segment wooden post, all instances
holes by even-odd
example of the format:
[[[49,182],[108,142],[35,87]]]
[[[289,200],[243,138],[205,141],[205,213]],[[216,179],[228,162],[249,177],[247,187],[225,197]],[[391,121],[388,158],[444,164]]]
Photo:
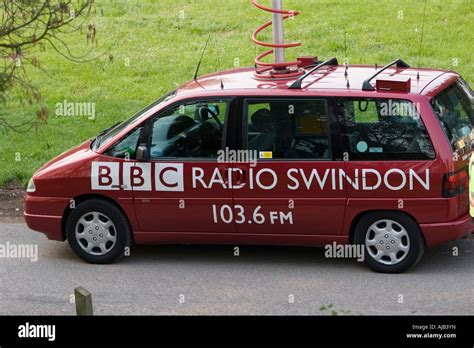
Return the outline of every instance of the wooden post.
[[[79,287],[74,290],[75,296],[76,312],[78,316],[92,316],[93,314],[92,297],[90,292],[82,287]]]

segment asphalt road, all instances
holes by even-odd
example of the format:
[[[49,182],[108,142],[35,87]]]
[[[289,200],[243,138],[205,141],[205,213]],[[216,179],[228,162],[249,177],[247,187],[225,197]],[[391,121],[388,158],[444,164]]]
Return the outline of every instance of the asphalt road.
[[[70,300],[75,287],[82,286],[92,292],[95,313],[103,315],[208,314],[236,315],[271,314],[279,315],[306,314],[329,314],[333,310],[339,314],[374,314],[391,315],[414,314],[474,314],[474,239],[457,241],[428,250],[420,264],[409,273],[397,275],[376,274],[354,260],[324,258],[324,249],[276,247],[256,247],[242,246],[238,258],[233,253],[233,246],[141,246],[133,248],[131,256],[113,265],[100,266],[83,263],[70,250],[68,244],[48,241],[43,235],[31,231],[22,223],[2,223],[0,227],[0,244],[38,244],[39,258],[36,263],[26,259],[0,258],[0,315],[52,315],[75,314],[75,306]],[[452,250],[456,245],[459,249],[459,256],[452,256]],[[321,310],[322,306],[330,305],[331,309]]]

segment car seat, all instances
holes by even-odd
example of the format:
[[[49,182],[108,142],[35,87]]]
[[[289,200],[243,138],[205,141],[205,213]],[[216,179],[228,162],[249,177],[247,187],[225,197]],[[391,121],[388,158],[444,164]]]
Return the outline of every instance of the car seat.
[[[249,141],[248,146],[248,150],[270,151],[272,150],[275,142],[276,134],[275,124],[274,120],[273,115],[268,109],[258,109],[251,117],[251,122],[253,127],[255,131],[260,133],[254,137]]]

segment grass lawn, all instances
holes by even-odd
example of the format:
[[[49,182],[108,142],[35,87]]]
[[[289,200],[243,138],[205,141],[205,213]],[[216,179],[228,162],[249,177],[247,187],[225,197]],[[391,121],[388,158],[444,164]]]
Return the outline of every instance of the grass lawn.
[[[30,72],[32,82],[41,88],[43,99],[42,103],[49,111],[49,123],[25,134],[0,129],[0,186],[17,179],[25,184],[33,172],[46,161],[120,120],[124,120],[168,91],[192,78],[201,49],[209,34],[213,34],[209,50],[202,64],[201,73],[219,70],[218,55],[222,69],[232,68],[237,62],[241,66],[251,66],[257,49],[249,37],[253,30],[270,18],[269,14],[254,8],[249,0],[96,0],[96,9],[89,21],[96,25],[98,44],[95,54],[108,52],[95,61],[85,64],[78,64],[65,60],[51,49],[36,54],[44,71],[32,68]],[[288,56],[316,55],[323,59],[337,56],[341,62],[346,55],[344,51],[344,31],[347,32],[347,56],[351,64],[383,64],[400,57],[415,67],[418,63],[419,41],[424,5],[423,0],[356,0],[284,0],[285,8],[303,11],[301,16],[286,22],[287,39],[303,41],[303,47],[288,50]],[[421,66],[453,69],[462,74],[469,83],[474,84],[474,65],[471,58],[474,39],[474,0],[429,0],[425,28],[424,55],[421,61]],[[66,101],[95,103],[95,120],[89,120],[87,116],[55,116],[56,104]],[[21,123],[34,117],[40,106],[21,104],[13,93],[7,104],[0,106],[8,112],[13,123]],[[88,50],[85,28],[83,33],[65,37],[73,52],[79,55]],[[268,0],[260,1],[269,5]]]

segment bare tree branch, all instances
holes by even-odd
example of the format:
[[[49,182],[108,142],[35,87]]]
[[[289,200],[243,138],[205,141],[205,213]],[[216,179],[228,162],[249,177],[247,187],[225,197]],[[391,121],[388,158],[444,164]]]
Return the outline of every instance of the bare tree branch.
[[[79,55],[73,54],[63,36],[79,32],[89,16],[93,5],[93,0],[1,0],[0,5],[0,58],[4,59],[0,70],[0,103],[4,103],[12,89],[22,91],[18,97],[23,101],[41,103],[41,94],[37,87],[31,83],[25,66],[31,66],[45,71],[40,65],[39,61],[34,55],[37,51],[37,47],[44,48],[45,44],[49,45],[53,50],[66,59],[79,63],[91,62],[101,56],[91,57],[92,49],[88,49],[86,53]],[[0,114],[0,127],[20,132],[27,131],[41,123],[47,123],[47,110],[40,106],[35,118],[29,121],[15,124],[8,120],[8,116]],[[95,40],[95,26],[89,23],[89,31],[93,28],[92,34],[88,33],[87,42]]]

